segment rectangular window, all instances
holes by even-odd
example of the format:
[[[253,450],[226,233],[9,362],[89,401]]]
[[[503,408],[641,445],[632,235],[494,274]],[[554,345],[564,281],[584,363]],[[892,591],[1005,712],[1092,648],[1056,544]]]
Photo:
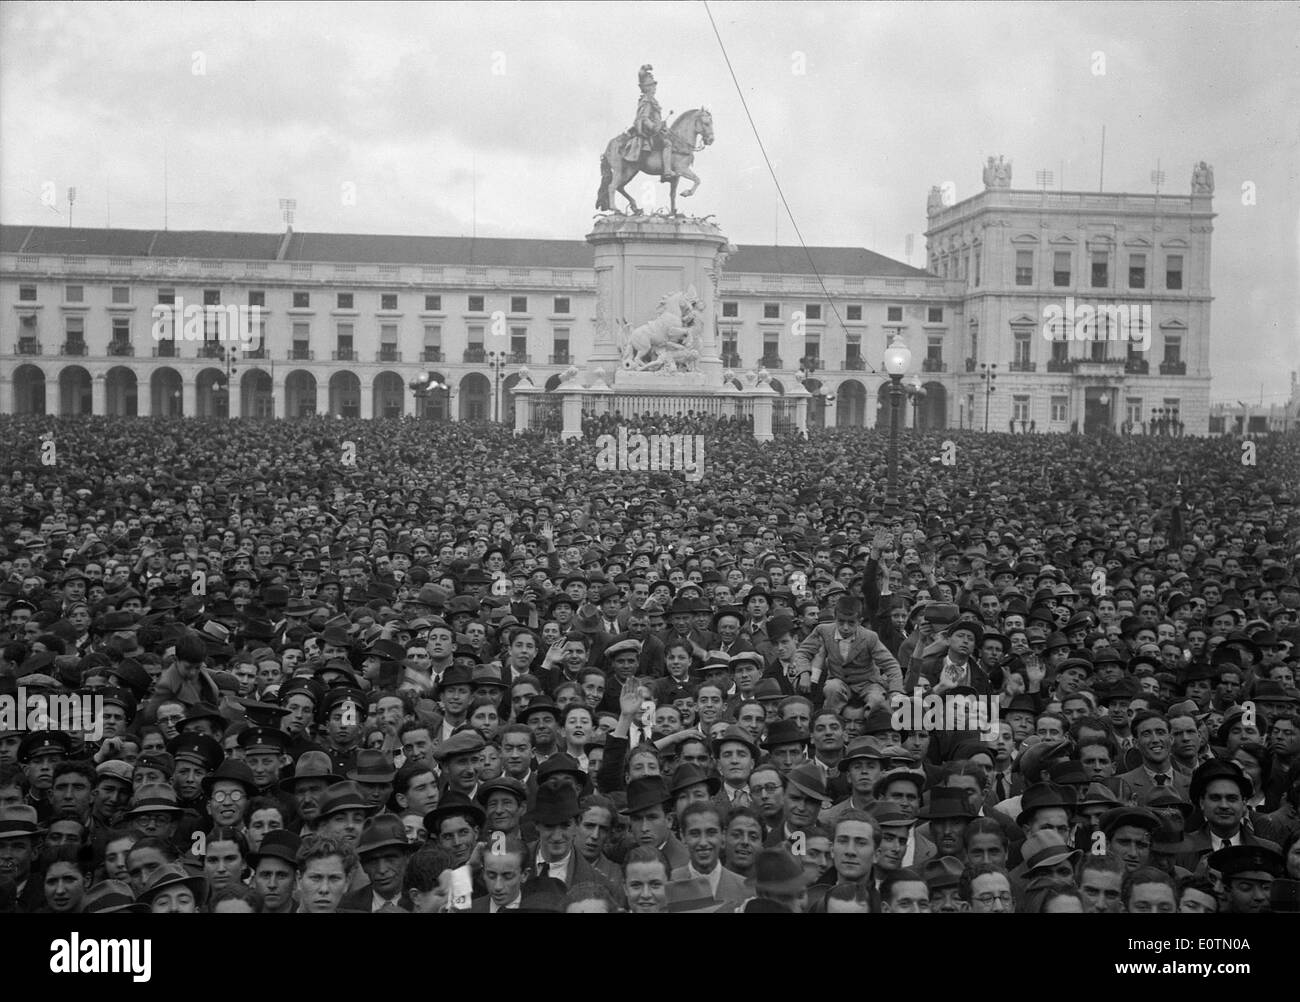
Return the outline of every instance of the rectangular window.
[[[938,336],[928,337],[926,361],[932,365],[941,365],[943,360],[943,338]]]
[[[1068,419],[1068,396],[1052,396],[1050,401],[1051,417],[1051,421],[1057,423],[1065,423]]]
[[[310,338],[310,325],[306,323],[294,323],[292,326],[292,333],[294,341],[300,341],[307,342]]]
[[[764,303],[763,310],[763,315],[764,319],[779,319],[781,315],[779,303]]]
[[[1033,284],[1033,251],[1016,251],[1015,284],[1019,286],[1029,286]]]
[[[398,297],[396,293],[385,293],[381,295],[381,304],[380,309],[386,311],[394,311],[398,309]]]
[[[126,286],[112,287],[111,292],[111,303],[117,305],[127,305],[131,303],[130,294],[130,287]]]
[[[944,319],[944,312],[942,307],[929,306],[927,310],[927,319],[929,323],[943,323]]]
[[[1166,261],[1166,289],[1171,290],[1179,290],[1183,288],[1183,255],[1168,255]]]
[[[526,328],[515,327],[510,329],[511,345],[510,352],[514,355],[521,356],[527,354],[527,332]]]
[[[846,342],[846,359],[852,361],[856,361],[861,359],[861,344],[859,340],[855,339],[851,339]]]
[[[1014,334],[1014,360],[1016,367],[1022,370],[1026,370],[1030,362],[1031,344],[1031,332],[1024,330],[1016,330]]]
[[[66,334],[68,342],[77,343],[81,343],[84,338],[84,318],[80,316],[70,316],[66,318]]]
[[[1109,286],[1108,267],[1109,255],[1107,251],[1093,251],[1091,259],[1091,287],[1096,288],[1105,288]]]
[[[305,291],[294,291],[292,295],[293,304],[293,308],[310,308],[310,293]]]
[[[722,304],[722,316],[734,318],[738,317],[738,302],[734,301],[724,301]]]
[[[567,295],[562,297],[554,297],[553,304],[553,313],[559,315],[567,315],[571,314],[571,300]]]
[[[806,338],[804,346],[804,357],[811,360],[818,360],[820,357],[820,342],[818,338]]]
[[[858,304],[847,305],[846,312],[846,319],[850,321],[862,321],[862,306]]]
[[[469,347],[482,350],[484,337],[484,327],[476,325],[468,328],[467,335]]]
[[[1013,415],[1016,421],[1029,421],[1030,397],[1027,395],[1017,395],[1013,397]]]
[[[1167,335],[1164,340],[1164,354],[1163,361],[1167,364],[1178,364],[1181,360],[1181,336],[1173,335]]]
[[[424,325],[424,343],[426,348],[441,348],[441,325],[433,324]]]
[[[779,340],[776,338],[764,338],[764,357],[776,357],[779,353]]]
[[[553,333],[553,355],[552,364],[568,364],[570,356],[570,330],[566,328],[556,328]]]
[[[175,301],[175,290],[172,288],[159,288],[156,302],[163,305],[174,305]]]
[[[894,323],[901,323],[903,319],[903,310],[902,306],[887,306],[887,322]]]
[[[248,305],[251,307],[265,308],[265,291],[261,290],[251,290],[248,294]]]
[[[25,284],[19,286],[19,301],[35,301],[37,298],[37,287],[33,284]]]
[[[976,250],[974,257],[974,286],[979,287],[981,283],[981,272],[982,268],[981,263],[981,251]]]
[[[528,301],[526,296],[513,296],[510,301],[510,311],[517,314],[528,312]]]
[[[84,287],[80,285],[68,285],[65,289],[65,301],[71,303],[79,303],[84,301]]]
[[[398,328],[396,324],[385,324],[380,327],[381,342],[387,345],[395,346],[398,336]]]
[[[1110,342],[1106,340],[1095,340],[1090,343],[1090,359],[1095,362],[1103,362],[1108,360],[1108,347]]]
[[[123,344],[129,341],[130,335],[130,319],[126,317],[115,317],[112,323],[112,340],[118,344]]]
[[[1067,251],[1054,251],[1053,282],[1055,287],[1068,287],[1071,283],[1071,253]]]
[[[467,308],[468,312],[485,312],[485,297],[481,295],[469,295]]]
[[[354,293],[337,293],[337,308],[341,310],[350,310],[354,308]],[[299,305],[295,301],[295,306]]]
[[[1128,284],[1131,289],[1142,289],[1146,287],[1146,255],[1135,253],[1129,256],[1129,265]]]
[[[221,304],[221,294],[219,289],[208,289],[203,291],[203,302],[205,306],[215,306]]]
[[[1053,340],[1051,343],[1051,361],[1054,363],[1065,363],[1069,357],[1069,342],[1064,340]]]
[[[1138,425],[1144,420],[1143,399],[1139,398],[1130,397],[1126,399],[1125,412],[1127,422],[1133,425]]]
[[[437,312],[442,310],[440,295],[426,295],[424,298],[424,308],[426,311]]]
[[[810,320],[822,320],[822,308],[820,304],[805,304],[805,319]]]

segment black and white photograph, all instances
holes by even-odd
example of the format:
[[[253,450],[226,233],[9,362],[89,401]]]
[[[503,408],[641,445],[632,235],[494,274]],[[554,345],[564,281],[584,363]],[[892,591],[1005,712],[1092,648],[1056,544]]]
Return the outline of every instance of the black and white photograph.
[[[963,984],[965,956],[1013,975],[1084,949],[1088,983],[1167,974],[1215,986],[1298,983],[1273,913],[1300,912],[1300,7],[1285,2],[681,2],[13,3],[0,5],[0,937],[13,972],[179,989],[244,958],[267,986],[329,988],[335,965],[384,979],[384,961],[503,958],[516,978],[554,947],[543,937],[485,939],[466,922],[344,918],[335,937],[261,917],[187,936],[180,914],[773,914],[1110,914],[1111,921],[1013,919],[996,941],[972,918],[912,934],[873,918],[868,963],[944,956],[928,985]],[[711,971],[754,968],[759,930],[712,917]],[[582,952],[616,957],[633,944],[622,919]],[[859,965],[822,929],[806,956]],[[1149,915],[1234,915],[1191,924]],[[322,966],[295,972],[304,945]]]

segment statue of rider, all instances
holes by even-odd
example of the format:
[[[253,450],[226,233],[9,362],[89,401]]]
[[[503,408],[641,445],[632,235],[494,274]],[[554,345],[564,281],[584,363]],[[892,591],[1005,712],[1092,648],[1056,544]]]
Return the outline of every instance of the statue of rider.
[[[657,83],[653,76],[651,64],[645,64],[640,68],[639,77],[640,96],[632,129],[633,134],[643,140],[645,149],[656,149],[660,151],[663,165],[661,179],[667,181],[674,177],[671,141],[668,130],[668,125],[664,122],[661,109],[656,97]]]

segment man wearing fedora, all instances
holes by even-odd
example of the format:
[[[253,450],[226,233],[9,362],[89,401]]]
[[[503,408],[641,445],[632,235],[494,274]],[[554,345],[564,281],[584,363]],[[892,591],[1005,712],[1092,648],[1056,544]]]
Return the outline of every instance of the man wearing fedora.
[[[399,818],[392,814],[377,814],[369,819],[361,833],[356,849],[360,865],[369,879],[369,884],[345,895],[342,904],[344,910],[375,913],[384,912],[410,912],[414,910],[409,894],[403,889],[406,865],[410,853],[417,847],[406,839],[405,831]]]
[[[629,833],[633,844],[654,849],[665,855],[669,865],[667,876],[675,869],[686,866],[690,860],[689,852],[671,833],[669,819],[671,796],[663,778],[656,775],[636,778],[627,783],[627,805],[619,812],[628,818]]]
[[[298,902],[296,897],[297,855],[301,842],[298,835],[286,829],[275,829],[265,834],[257,850],[250,851],[249,862],[253,870],[252,887],[263,896],[264,912],[285,914],[298,911]]]
[[[1258,836],[1244,824],[1247,812],[1246,804],[1253,794],[1253,783],[1234,761],[1213,760],[1198,767],[1191,780],[1190,799],[1199,810],[1204,822],[1203,827],[1189,834],[1183,842],[1183,851],[1175,857],[1175,864],[1191,871],[1197,871],[1206,855],[1231,846],[1259,846],[1281,852],[1276,843]]]
[[[39,847],[47,829],[40,827],[35,809],[26,805],[0,807],[0,877],[11,881],[15,884],[16,912],[31,913],[40,910],[45,903],[43,883],[32,871]]]
[[[525,818],[535,826],[538,836],[537,841],[529,845],[525,863],[528,879],[549,877],[560,881],[568,889],[582,883],[603,882],[601,877],[574,846],[579,835],[582,813],[578,794],[571,784],[555,779],[549,779],[539,784],[533,808]]]

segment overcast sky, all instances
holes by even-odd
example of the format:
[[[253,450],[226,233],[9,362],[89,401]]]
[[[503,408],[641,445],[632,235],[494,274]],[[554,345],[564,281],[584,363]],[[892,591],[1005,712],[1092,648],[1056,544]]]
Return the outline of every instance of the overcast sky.
[[[141,228],[162,226],[165,150],[170,228],[280,230],[279,198],[297,198],[297,230],[581,239],[591,226],[600,152],[634,117],[639,65],[653,64],[665,113],[705,105],[714,115],[717,143],[695,157],[702,187],[686,209],[714,216],[736,244],[795,242],[702,3],[26,4],[0,5],[0,219],[7,223],[67,224],[66,187],[77,187],[74,223]],[[1192,164],[1204,158],[1216,171],[1213,261],[1212,399],[1282,402],[1300,360],[1300,9],[1296,4],[712,3],[712,9],[736,74],[806,243],[861,246],[904,260],[907,234],[915,234],[911,263],[924,267],[925,198],[931,184],[954,183],[958,200],[979,191],[984,158],[1003,154],[1014,163],[1013,187],[1034,187],[1036,169],[1050,169],[1067,190],[1096,190],[1106,125],[1104,190],[1147,192],[1158,161],[1171,194],[1189,193]],[[42,185],[53,181],[60,204],[42,205]],[[1254,184],[1255,205],[1242,205],[1245,183]]]

